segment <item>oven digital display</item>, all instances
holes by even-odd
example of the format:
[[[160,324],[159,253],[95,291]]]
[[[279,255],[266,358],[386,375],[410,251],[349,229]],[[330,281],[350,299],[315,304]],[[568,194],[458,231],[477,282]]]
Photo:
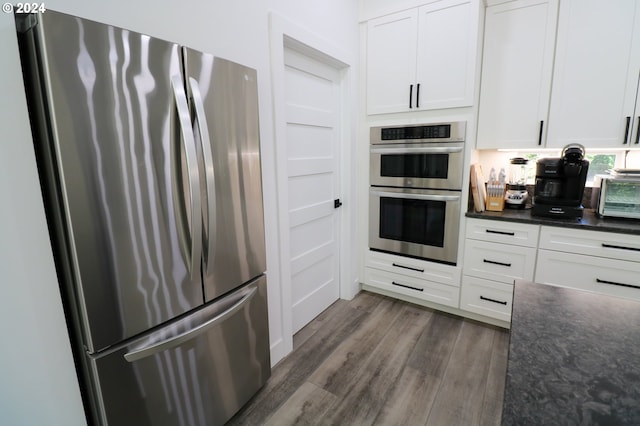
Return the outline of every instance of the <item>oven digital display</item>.
[[[442,201],[421,200],[390,197],[380,197],[380,221],[379,234],[380,238],[438,247],[444,247],[445,231],[446,202]]]
[[[446,139],[451,137],[451,124],[442,124],[440,125],[410,126],[406,127],[381,128],[381,140],[392,140],[415,139]]]

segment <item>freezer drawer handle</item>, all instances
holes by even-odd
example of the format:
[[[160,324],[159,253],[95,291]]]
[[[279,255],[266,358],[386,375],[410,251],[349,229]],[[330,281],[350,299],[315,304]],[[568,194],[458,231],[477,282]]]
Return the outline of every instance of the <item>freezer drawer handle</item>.
[[[192,339],[205,332],[209,329],[221,323],[241,309],[253,298],[258,289],[257,287],[253,287],[249,292],[236,303],[224,312],[197,326],[187,331],[168,338],[158,342],[154,342],[153,333],[150,337],[151,343],[138,348],[133,349],[124,355],[125,360],[129,362],[133,362],[153,355],[180,345],[185,342]]]
[[[620,283],[612,281],[602,280],[598,278],[596,278],[596,282],[599,283],[613,285],[631,288],[640,289],[640,286],[629,284],[624,283]]]

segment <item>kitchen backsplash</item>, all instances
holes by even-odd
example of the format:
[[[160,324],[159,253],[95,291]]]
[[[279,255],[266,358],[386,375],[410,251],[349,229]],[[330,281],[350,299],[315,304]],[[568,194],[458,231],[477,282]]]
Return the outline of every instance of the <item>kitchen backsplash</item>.
[[[583,194],[582,203],[583,207],[587,209],[591,208],[591,203],[592,187],[585,187]],[[528,198],[526,207],[531,207],[531,201],[533,197],[535,185],[527,185]],[[469,188],[468,211],[473,211],[474,208],[473,199],[471,188]]]

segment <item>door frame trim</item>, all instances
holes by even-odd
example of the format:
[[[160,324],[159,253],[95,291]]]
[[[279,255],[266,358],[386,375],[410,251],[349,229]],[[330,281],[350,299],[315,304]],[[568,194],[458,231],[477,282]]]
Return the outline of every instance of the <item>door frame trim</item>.
[[[351,238],[352,229],[355,225],[356,200],[355,195],[355,158],[356,122],[355,72],[352,62],[357,61],[357,56],[353,58],[344,51],[326,40],[271,11],[269,15],[270,37],[271,84],[273,104],[273,118],[275,150],[278,238],[279,256],[280,294],[274,308],[280,316],[281,332],[280,336],[271,336],[271,356],[273,365],[293,350],[292,299],[291,269],[289,256],[290,250],[289,233],[286,129],[284,89],[285,80],[284,65],[284,49],[289,48],[335,68],[340,72],[341,107],[339,143],[339,177],[340,199],[348,201],[339,209],[338,228],[340,255],[339,289],[340,298],[351,300],[359,290],[359,286],[357,258],[354,254],[355,238]]]

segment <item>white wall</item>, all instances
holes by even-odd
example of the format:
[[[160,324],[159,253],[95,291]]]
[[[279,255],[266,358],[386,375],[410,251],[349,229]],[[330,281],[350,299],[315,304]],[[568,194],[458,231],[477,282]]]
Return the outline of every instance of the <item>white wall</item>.
[[[15,425],[59,424],[72,425],[84,424],[84,416],[63,314],[40,193],[22,83],[20,64],[16,57],[17,43],[12,15],[2,14],[0,18],[0,127],[2,131],[0,142],[0,340],[0,423]]]
[[[0,338],[4,342],[0,351],[0,418],[3,423],[15,425],[59,424],[70,425],[85,423],[64,321],[39,189],[19,66],[19,60],[11,15],[1,14],[0,20],[0,127],[4,130],[0,141],[0,279],[3,294],[0,298]],[[287,353],[277,346],[291,338],[283,334],[279,265],[276,193],[275,160],[269,45],[269,12],[273,11],[352,55],[350,63],[358,66],[358,0],[233,0],[144,1],[116,0],[109,1],[52,0],[45,2],[48,8],[111,24],[184,44],[255,68],[258,72],[267,249],[267,265],[269,281],[269,315],[273,363]]]

